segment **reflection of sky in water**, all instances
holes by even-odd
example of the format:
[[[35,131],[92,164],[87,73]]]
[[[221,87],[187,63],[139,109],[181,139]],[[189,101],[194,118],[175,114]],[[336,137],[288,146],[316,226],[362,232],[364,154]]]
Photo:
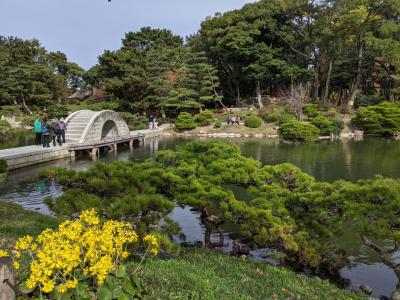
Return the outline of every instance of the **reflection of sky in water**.
[[[400,165],[397,160],[400,155],[400,141],[380,139],[367,139],[362,142],[356,142],[352,140],[304,144],[296,144],[280,143],[276,140],[256,139],[221,139],[224,141],[236,143],[241,148],[244,155],[253,157],[265,164],[274,164],[288,162],[292,163],[319,180],[333,181],[339,179],[356,180],[360,178],[369,178],[378,173],[390,177],[400,177]],[[88,157],[82,157],[75,161],[63,160],[51,162],[38,166],[34,166],[11,172],[4,182],[0,184],[0,200],[17,203],[28,209],[35,210],[45,214],[51,214],[47,207],[42,201],[49,196],[58,197],[62,192],[61,188],[55,184],[35,179],[40,169],[44,167],[55,166],[84,170],[90,167],[94,161]],[[346,249],[351,249],[352,255],[359,255],[352,260],[351,266],[342,269],[341,273],[343,277],[351,279],[351,288],[357,290],[361,284],[366,284],[373,288],[375,296],[385,295],[389,296],[397,282],[396,274],[384,265],[376,262],[377,256],[354,243],[354,237],[342,237],[341,242]],[[127,148],[120,147],[117,154],[110,152],[101,155],[101,160],[107,162],[115,160],[126,160],[143,161],[160,150],[169,149],[174,149],[187,142],[188,139],[165,138],[160,140],[149,140],[142,146],[137,146],[132,152]],[[188,242],[204,241],[203,230],[199,223],[199,214],[191,212],[188,207],[175,209],[171,214],[172,218],[179,223]],[[230,251],[232,247],[232,240],[228,237],[235,230],[234,226],[223,224],[226,235],[224,251]],[[248,200],[248,196],[245,190],[236,187],[232,187],[233,192],[241,199]],[[264,253],[264,248],[251,252],[254,259],[260,260]],[[218,241],[218,235],[213,234],[211,239]]]

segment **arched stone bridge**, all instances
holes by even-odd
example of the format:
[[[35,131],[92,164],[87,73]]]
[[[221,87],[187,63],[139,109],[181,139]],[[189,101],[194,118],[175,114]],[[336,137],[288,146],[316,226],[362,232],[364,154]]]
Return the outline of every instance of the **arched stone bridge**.
[[[127,138],[131,135],[128,127],[125,121],[118,112],[110,110],[105,110],[96,112],[89,110],[81,110],[75,112],[68,116],[65,122],[67,126],[66,135],[66,141],[70,144],[80,144],[98,142],[102,140],[106,140],[118,138]]]

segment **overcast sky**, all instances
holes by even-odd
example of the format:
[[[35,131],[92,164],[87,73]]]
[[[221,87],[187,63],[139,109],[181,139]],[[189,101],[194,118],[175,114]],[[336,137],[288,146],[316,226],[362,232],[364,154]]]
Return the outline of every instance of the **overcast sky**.
[[[101,54],[104,49],[118,49],[121,45],[121,39],[126,31],[136,31],[144,26],[170,29],[176,34],[184,36],[197,32],[201,21],[207,16],[214,15],[215,12],[221,12],[242,7],[246,3],[255,1],[249,0],[113,0],[109,2],[105,0],[0,0],[0,35],[9,36],[16,36],[26,39],[38,38],[48,51],[59,50],[67,54],[69,60],[76,62],[84,68],[89,68],[97,62],[97,56]]]

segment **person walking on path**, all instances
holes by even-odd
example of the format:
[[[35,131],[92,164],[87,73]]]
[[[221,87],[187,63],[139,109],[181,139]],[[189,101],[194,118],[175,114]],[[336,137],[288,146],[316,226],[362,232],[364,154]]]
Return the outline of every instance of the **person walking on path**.
[[[60,147],[61,145],[62,147],[61,132],[60,125],[60,121],[57,120],[53,120],[52,124],[52,128],[54,132],[56,140]],[[55,140],[53,140],[53,144],[55,145]]]
[[[50,147],[49,142],[49,126],[47,122],[47,119],[44,117],[41,124],[41,134],[42,144],[44,148],[46,147]]]
[[[153,124],[152,128],[153,130],[157,129],[158,123],[157,124],[157,119],[155,116],[153,119]]]
[[[66,143],[65,135],[67,128],[64,118],[61,118],[59,124],[60,131],[60,135],[62,138],[62,143]]]
[[[153,115],[150,115],[149,120],[149,129],[153,129],[154,125],[154,119]]]
[[[41,120],[39,116],[37,116],[34,122],[35,141],[36,146],[40,146],[41,144]]]

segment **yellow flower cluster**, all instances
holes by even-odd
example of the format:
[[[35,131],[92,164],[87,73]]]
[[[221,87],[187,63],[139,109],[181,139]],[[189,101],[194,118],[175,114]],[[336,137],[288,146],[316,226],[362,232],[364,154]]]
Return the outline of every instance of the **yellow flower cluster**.
[[[0,250],[0,257],[4,257],[9,256],[7,252],[8,251],[2,250]]]
[[[49,293],[56,288],[59,292],[64,293],[76,287],[78,282],[74,274],[82,272],[87,277],[91,276],[96,279],[98,284],[102,285],[108,274],[128,255],[127,246],[138,241],[138,236],[129,223],[110,220],[102,223],[94,209],[82,212],[78,220],[63,222],[56,231],[49,229],[44,230],[35,240],[31,236],[26,236],[18,240],[16,244],[17,255],[20,255],[20,251],[28,251],[32,259],[30,266],[30,275],[26,283],[27,287],[32,288],[39,287],[43,293]],[[151,253],[157,254],[157,239],[150,235],[144,238],[151,246]],[[19,265],[17,261],[14,262]]]
[[[151,254],[152,253],[153,255],[157,255],[158,251],[158,243],[157,238],[152,234],[148,234],[150,235],[146,235],[143,240],[146,242],[147,242],[149,248],[148,248]]]

